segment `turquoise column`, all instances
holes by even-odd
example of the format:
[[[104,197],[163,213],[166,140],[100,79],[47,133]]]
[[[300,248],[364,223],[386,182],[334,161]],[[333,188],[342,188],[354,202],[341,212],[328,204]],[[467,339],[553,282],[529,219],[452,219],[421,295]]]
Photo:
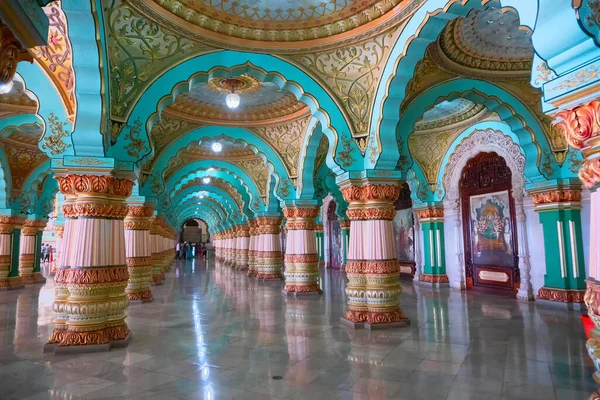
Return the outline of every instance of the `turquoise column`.
[[[318,218],[317,219],[317,223],[315,233],[316,233],[317,249],[319,261],[319,267],[323,267],[325,265],[324,252],[325,254],[324,241],[325,239],[324,234],[324,230],[320,217]]]
[[[419,282],[430,283],[433,285],[446,284],[450,283],[446,272],[444,238],[444,208],[440,205],[435,204],[424,208],[420,208],[416,210],[421,225],[423,252],[424,256],[422,273],[419,277]]]
[[[546,272],[544,276],[544,286],[538,290],[538,299],[564,303],[583,303],[586,286],[585,260],[581,221],[581,186],[572,179],[567,182],[560,180],[556,185],[528,190],[543,228],[544,252],[546,267]]]
[[[20,254],[20,245],[21,231],[22,225],[16,225],[12,231],[10,241],[11,239],[10,250],[10,264],[8,276],[8,289],[14,289],[24,287],[22,280],[19,274]]]

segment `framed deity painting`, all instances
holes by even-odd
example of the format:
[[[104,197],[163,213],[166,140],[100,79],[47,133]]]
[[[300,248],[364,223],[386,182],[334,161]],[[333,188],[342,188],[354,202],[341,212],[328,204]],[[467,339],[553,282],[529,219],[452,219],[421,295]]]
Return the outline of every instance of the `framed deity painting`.
[[[465,268],[467,288],[495,292],[514,296],[520,280],[520,272],[518,266],[516,226],[514,208],[514,200],[511,195],[512,185],[512,175],[504,159],[496,153],[480,153],[468,162],[463,170],[460,183],[461,195]]]
[[[509,194],[508,190],[496,192],[470,196],[470,219],[469,224],[471,236],[472,261],[477,264],[490,264],[510,267],[514,264],[513,253],[511,211]]]

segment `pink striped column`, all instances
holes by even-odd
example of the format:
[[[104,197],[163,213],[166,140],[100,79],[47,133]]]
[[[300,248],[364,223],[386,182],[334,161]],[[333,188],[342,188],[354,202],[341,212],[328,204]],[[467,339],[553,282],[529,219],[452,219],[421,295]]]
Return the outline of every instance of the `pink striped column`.
[[[258,261],[258,267],[257,278],[265,280],[279,280],[283,279],[281,271],[283,262],[281,248],[281,243],[280,238],[282,217],[262,216],[257,219],[260,228],[261,237],[259,242],[261,246],[259,251],[255,254]]]
[[[286,218],[286,224],[287,230],[285,263],[286,267],[285,274],[286,284],[283,291],[289,294],[317,294],[322,292],[318,282],[319,275],[318,268],[319,261],[317,248],[316,235],[316,218],[319,214],[319,209],[312,207],[286,207],[283,211]]]
[[[126,259],[129,276],[128,284],[125,290],[130,301],[138,301],[144,303],[152,301],[153,297],[150,288],[150,283],[152,280],[152,269],[150,229],[151,221],[154,212],[152,207],[141,205],[129,205],[127,214],[124,225],[125,229]]]
[[[160,225],[160,221],[156,216],[152,221],[149,232],[150,234],[151,256],[152,270],[152,285],[161,285],[164,280],[164,275],[162,263],[161,244],[161,240],[160,233],[161,229]]]
[[[346,290],[348,298],[348,309],[346,317],[341,320],[354,328],[363,325],[369,329],[373,326],[395,326],[408,324],[408,320],[399,306],[399,298],[401,290],[399,279],[400,270],[396,255],[393,226],[392,221],[395,215],[394,203],[399,195],[400,189],[397,183],[372,183],[366,179],[345,181],[340,186],[343,197],[349,204],[347,214],[350,220],[350,235],[346,271],[349,281]]]
[[[250,238],[248,225],[238,225],[237,240],[236,269],[238,270],[245,271],[249,269],[248,261],[249,243]]]
[[[128,299],[125,292],[129,277],[126,262],[124,219],[128,211],[126,199],[132,193],[133,181],[126,179],[121,179],[108,175],[71,175],[57,176],[60,191],[71,201],[65,201],[63,212],[71,231],[64,243],[68,267],[58,269],[56,280],[63,290],[66,289],[66,299],[58,297],[54,307],[60,318],[64,318],[64,323],[59,323],[44,350],[65,351],[91,351],[108,350],[114,346],[126,346],[130,337],[130,332],[125,321],[125,311],[128,305]]]
[[[39,262],[41,246],[41,233],[47,224],[47,222],[42,220],[33,220],[27,219],[24,223],[21,233],[19,255],[19,274],[23,284],[28,284],[41,283],[46,281],[39,269]]]
[[[255,220],[249,220],[248,225],[249,229],[248,231],[249,235],[248,254],[248,277],[254,277],[257,275],[256,258],[256,251],[257,229],[257,225]]]

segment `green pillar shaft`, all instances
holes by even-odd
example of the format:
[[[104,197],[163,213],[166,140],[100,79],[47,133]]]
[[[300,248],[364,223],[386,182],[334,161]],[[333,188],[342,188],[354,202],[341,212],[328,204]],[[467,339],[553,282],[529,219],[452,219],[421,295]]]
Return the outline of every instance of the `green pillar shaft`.
[[[12,230],[11,239],[11,257],[10,268],[8,278],[13,278],[19,276],[19,270],[20,250],[20,246],[21,228],[16,228]]]
[[[43,231],[39,231],[35,236],[34,253],[34,266],[33,273],[40,272],[41,272],[41,247]]]
[[[563,290],[585,290],[585,257],[583,247],[583,242],[581,222],[581,213],[579,209],[553,209],[537,211],[543,228],[544,243],[546,266],[546,273],[544,277],[544,287]]]
[[[343,228],[341,229],[343,253],[343,264],[345,265],[347,262],[348,247],[350,234],[350,229],[349,227],[347,228]]]
[[[446,275],[444,239],[444,224],[440,221],[422,221],[422,226],[424,255],[423,270],[423,274],[434,275]]]

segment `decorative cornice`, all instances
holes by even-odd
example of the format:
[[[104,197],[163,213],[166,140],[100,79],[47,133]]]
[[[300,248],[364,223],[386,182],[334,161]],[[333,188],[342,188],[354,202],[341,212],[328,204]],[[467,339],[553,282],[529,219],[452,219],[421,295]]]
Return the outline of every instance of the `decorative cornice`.
[[[552,187],[544,190],[545,191],[529,192],[533,203],[536,206],[545,206],[550,204],[563,203],[581,203],[582,195],[581,189],[571,188],[562,188]]]
[[[429,207],[417,209],[415,211],[419,220],[444,219],[444,209],[441,205],[440,207]]]
[[[61,193],[65,195],[88,194],[104,194],[107,196],[127,197],[131,195],[134,182],[129,179],[121,179],[106,175],[80,175],[73,174],[64,176],[56,176]],[[124,209],[127,210],[126,204]]]

